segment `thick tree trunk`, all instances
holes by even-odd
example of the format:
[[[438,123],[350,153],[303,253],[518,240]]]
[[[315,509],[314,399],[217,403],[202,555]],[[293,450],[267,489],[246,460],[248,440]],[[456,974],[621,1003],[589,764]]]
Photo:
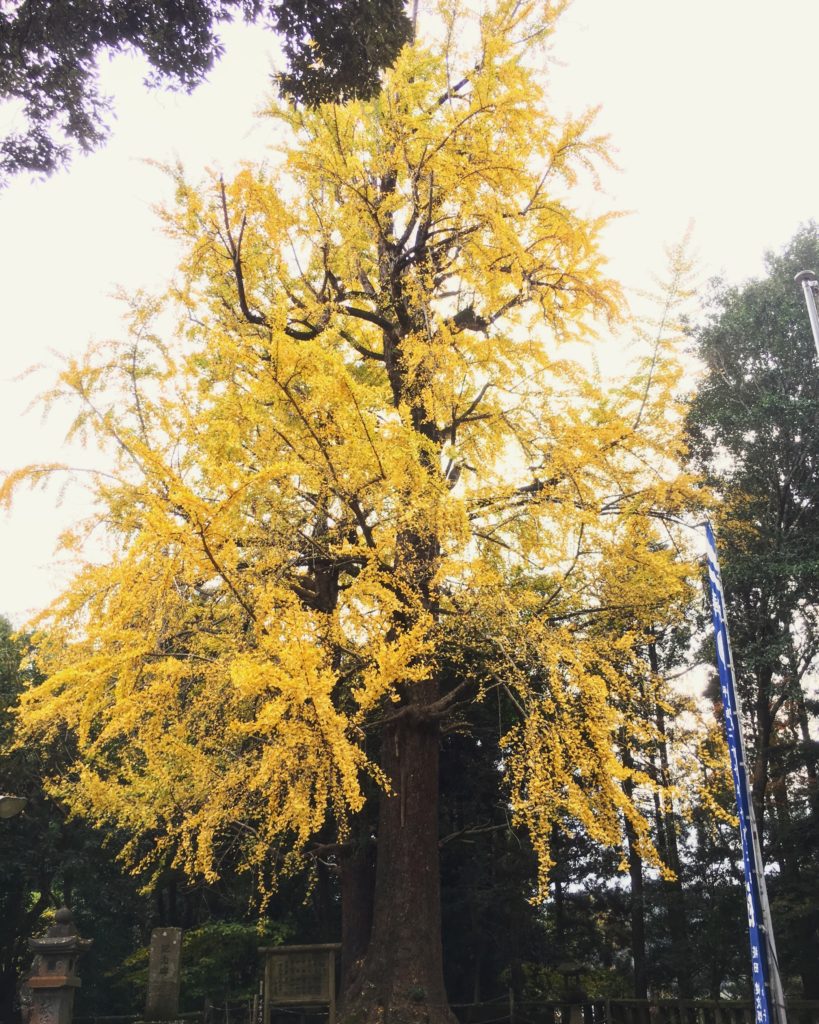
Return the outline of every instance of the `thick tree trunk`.
[[[391,791],[380,799],[375,896],[371,939],[360,970],[343,998],[341,1019],[359,1024],[370,1021],[387,1024],[452,1024],[454,1018],[449,1010],[443,982],[438,842],[438,783],[439,733],[437,724],[424,718],[423,705],[407,706],[395,721],[383,728],[381,766],[390,782]]]
[[[360,969],[342,999],[341,1020],[354,1024],[456,1024],[445,994],[442,953],[439,854],[439,723],[429,710],[440,694],[437,680],[409,685],[400,704],[381,729],[381,767],[390,790],[380,795],[375,886],[371,938]],[[427,408],[423,391],[432,371],[425,362],[409,371],[402,350],[402,341],[427,322],[396,264],[395,232],[391,214],[385,212],[379,246],[380,313],[391,326],[382,330],[384,362],[397,409],[408,403],[415,431],[440,451],[439,431]],[[427,612],[438,615],[433,581],[440,553],[438,538],[429,532],[404,529],[396,537],[395,580],[411,581],[411,586]],[[440,481],[440,458],[424,447],[419,461],[432,480]],[[388,171],[378,185],[382,198],[396,192],[396,172]],[[395,616],[394,629],[400,632],[409,621],[409,608]]]

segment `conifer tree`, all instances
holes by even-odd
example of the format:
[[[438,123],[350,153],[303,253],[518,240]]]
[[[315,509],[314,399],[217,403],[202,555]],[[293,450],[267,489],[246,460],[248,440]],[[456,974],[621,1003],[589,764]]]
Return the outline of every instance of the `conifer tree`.
[[[815,910],[819,874],[815,855],[819,814],[815,705],[808,682],[819,656],[819,594],[817,590],[819,490],[816,449],[819,444],[819,374],[804,299],[793,275],[819,264],[819,232],[814,224],[803,226],[781,252],[766,254],[766,276],[734,287],[715,282],[708,319],[696,334],[696,351],[706,368],[687,417],[692,461],[720,497],[718,533],[738,683],[746,716],[752,795],[768,862],[775,858],[781,871],[774,885],[774,918],[787,923],[777,931],[780,957],[801,976],[805,998],[819,998],[819,982],[814,967],[819,951],[819,917]]]
[[[66,769],[63,791],[84,812],[156,839],[152,857],[213,878],[227,849],[255,873],[262,892],[320,841],[344,861],[356,835],[377,838],[373,905],[358,961],[347,972],[346,1011],[352,1020],[447,1020],[441,961],[438,850],[439,741],[443,729],[469,730],[471,710],[489,697],[503,706],[502,776],[514,821],[529,831],[547,885],[550,836],[560,827],[618,846],[627,819],[635,851],[656,862],[647,822],[626,795],[624,784],[650,784],[648,776],[618,759],[619,741],[644,727],[632,717],[632,668],[654,623],[670,621],[687,598],[686,567],[674,554],[672,518],[693,500],[691,482],[681,474],[676,364],[659,344],[630,379],[607,387],[566,358],[559,345],[586,337],[592,318],[621,314],[620,290],[606,275],[598,239],[607,219],[581,215],[570,198],[578,175],[606,158],[605,140],[592,133],[592,114],[559,121],[545,105],[542,54],[562,4],[500,0],[471,21],[444,4],[440,42],[405,48],[376,100],[306,111],[275,105],[270,113],[289,141],[268,164],[193,188],[180,174],[167,226],[187,247],[179,278],[164,300],[135,300],[125,342],[97,347],[66,368],[51,398],[79,400],[76,430],[112,451],[114,466],[94,479],[99,517],[111,541],[110,559],[86,565],[43,617],[42,664],[48,679],[27,698],[22,715],[30,735],[75,732],[82,756]],[[27,476],[40,477],[43,467],[9,478],[6,493]]]

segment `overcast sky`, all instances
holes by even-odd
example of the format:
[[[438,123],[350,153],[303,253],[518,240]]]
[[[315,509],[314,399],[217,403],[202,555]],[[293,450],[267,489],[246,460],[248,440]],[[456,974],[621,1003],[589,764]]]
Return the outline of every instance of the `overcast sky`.
[[[691,219],[702,279],[716,272],[736,281],[761,273],[763,250],[784,245],[801,223],[818,217],[819,159],[816,124],[819,2],[808,0],[590,0],[575,0],[555,37],[552,102],[574,112],[602,103],[599,125],[611,134],[621,171],[605,175],[606,205],[633,212],[610,229],[607,246],[614,272],[631,288],[648,287],[652,272],[663,267],[663,247],[680,239]],[[180,157],[194,177],[207,164],[229,169],[238,160],[262,155],[270,140],[270,125],[253,118],[268,92],[268,76],[275,59],[270,38],[259,30],[236,28],[226,33],[227,53],[207,84],[189,97],[144,91],[140,62],[123,58],[105,66],[105,84],[114,97],[118,117],[109,146],[45,183],[18,181],[0,195],[0,235],[5,256],[0,281],[0,470],[36,461],[76,461],[93,457],[60,448],[66,419],[55,413],[47,422],[25,409],[53,378],[60,354],[81,351],[89,339],[118,335],[119,310],[111,295],[115,287],[161,289],[173,270],[177,253],[159,231],[151,207],[169,194],[166,180],[144,160],[167,161]],[[57,536],[76,513],[76,498],[69,493],[58,509],[54,490],[22,497],[12,515],[0,515],[0,610],[18,624],[52,598],[68,572],[52,557]],[[44,368],[18,379],[34,363]]]

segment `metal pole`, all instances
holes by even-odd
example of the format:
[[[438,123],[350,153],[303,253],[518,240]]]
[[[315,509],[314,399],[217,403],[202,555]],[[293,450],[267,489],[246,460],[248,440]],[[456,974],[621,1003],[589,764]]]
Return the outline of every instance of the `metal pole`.
[[[801,284],[803,290],[816,349],[819,355],[819,313],[816,302],[816,291],[819,286],[819,280],[813,271],[801,271],[795,277],[795,281]]]

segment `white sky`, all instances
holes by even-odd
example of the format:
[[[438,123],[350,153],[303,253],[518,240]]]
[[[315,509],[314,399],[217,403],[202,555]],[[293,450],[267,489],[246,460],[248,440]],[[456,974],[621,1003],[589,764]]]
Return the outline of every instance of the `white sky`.
[[[718,272],[736,281],[761,272],[763,250],[783,246],[801,222],[819,217],[819,146],[815,109],[819,86],[819,3],[812,0],[575,0],[555,37],[553,99],[558,107],[575,111],[602,103],[599,125],[612,135],[621,172],[606,176],[607,204],[634,213],[611,228],[607,245],[614,273],[630,287],[648,287],[653,270],[664,267],[663,246],[678,241],[692,218],[702,278]],[[206,164],[222,166],[263,154],[271,126],[255,121],[252,112],[263,103],[273,59],[269,35],[239,26],[226,33],[227,53],[207,84],[188,97],[144,91],[139,62],[120,58],[105,69],[106,88],[114,95],[118,120],[108,146],[45,183],[17,182],[0,195],[0,236],[5,257],[0,282],[0,471],[37,461],[88,461],[60,445],[66,420],[55,414],[44,424],[38,412],[24,414],[33,397],[53,380],[58,354],[82,351],[89,339],[118,335],[119,309],[110,295],[114,288],[161,290],[177,262],[173,246],[161,236],[150,208],[169,194],[163,175],[141,161],[182,159],[193,177]],[[67,576],[52,554],[57,536],[73,518],[75,504],[70,493],[58,509],[54,489],[22,496],[11,515],[0,514],[0,610],[18,623],[47,603]],[[19,381],[22,371],[40,362],[45,367]]]

